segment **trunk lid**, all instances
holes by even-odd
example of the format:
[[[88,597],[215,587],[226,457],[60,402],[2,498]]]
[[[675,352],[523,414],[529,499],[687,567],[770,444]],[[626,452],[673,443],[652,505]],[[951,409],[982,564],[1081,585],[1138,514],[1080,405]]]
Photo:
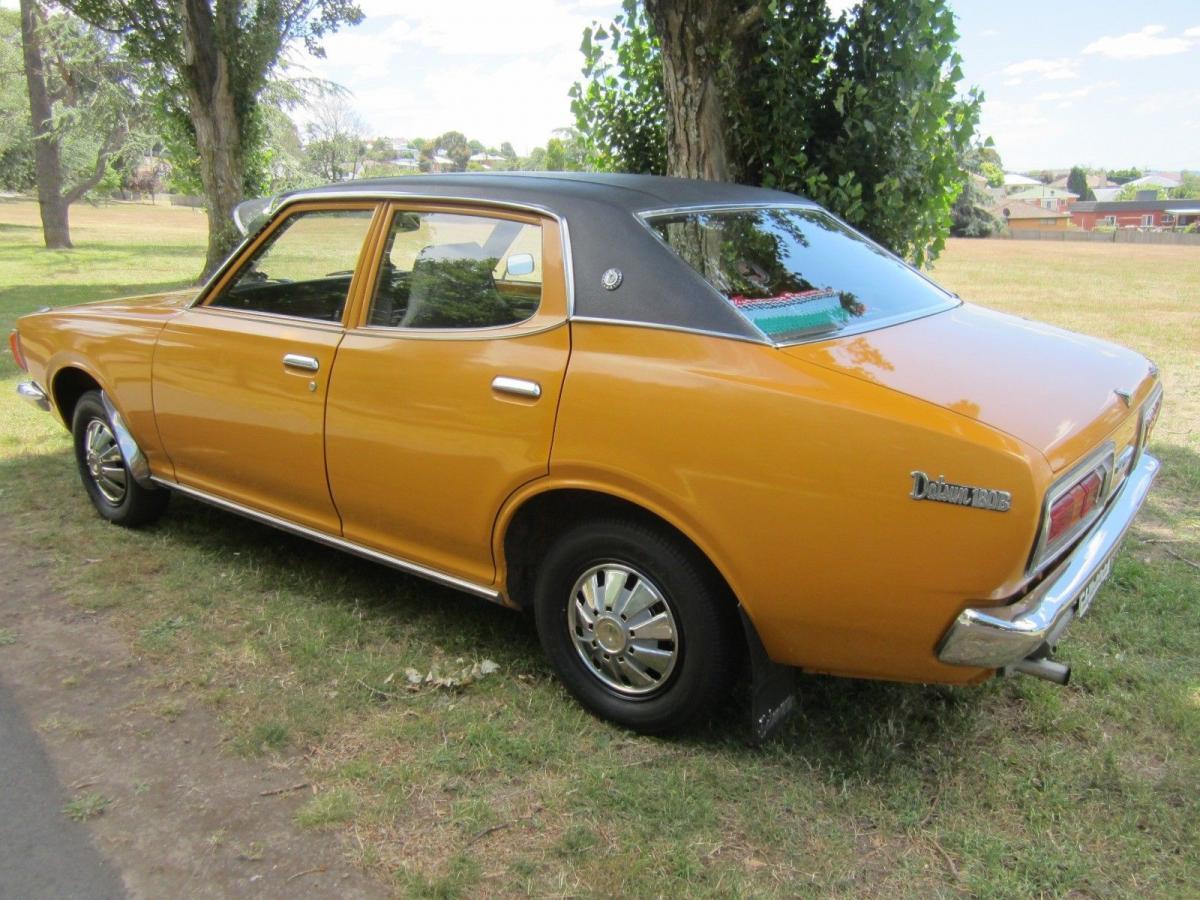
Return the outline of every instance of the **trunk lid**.
[[[931,402],[1010,434],[1042,452],[1056,473],[1095,447],[1131,416],[1152,385],[1152,365],[1139,354],[1108,342],[964,303],[952,310],[862,334],[782,348],[788,355]],[[1117,392],[1130,394],[1129,405]]]

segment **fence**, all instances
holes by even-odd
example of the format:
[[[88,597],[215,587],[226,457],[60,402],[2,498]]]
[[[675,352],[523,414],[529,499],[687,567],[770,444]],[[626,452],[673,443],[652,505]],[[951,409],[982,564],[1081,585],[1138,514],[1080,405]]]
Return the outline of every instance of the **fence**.
[[[1080,230],[1058,231],[1027,230],[1020,229],[994,236],[999,239],[1022,240],[1067,241],[1156,244],[1195,245],[1200,246],[1200,233],[1168,232],[1153,232],[1130,229],[1107,231],[1084,231]]]

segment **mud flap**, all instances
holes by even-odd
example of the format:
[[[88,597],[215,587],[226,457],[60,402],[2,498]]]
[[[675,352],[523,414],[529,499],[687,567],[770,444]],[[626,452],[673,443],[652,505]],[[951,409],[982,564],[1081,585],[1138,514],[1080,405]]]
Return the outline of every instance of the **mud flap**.
[[[750,671],[750,704],[752,739],[755,744],[766,742],[794,710],[796,703],[796,669],[770,660],[753,625],[743,611],[739,610],[740,618],[747,642]]]

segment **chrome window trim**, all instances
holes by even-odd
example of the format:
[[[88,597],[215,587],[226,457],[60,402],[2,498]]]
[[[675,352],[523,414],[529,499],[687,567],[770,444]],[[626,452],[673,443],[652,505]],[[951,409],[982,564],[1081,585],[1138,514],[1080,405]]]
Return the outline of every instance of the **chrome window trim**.
[[[152,475],[151,480],[160,486],[177,491],[205,503],[296,535],[310,539],[428,580],[464,591],[494,602],[503,602],[498,590],[389,554],[359,544],[226,499],[203,490]]]
[[[344,327],[342,322],[264,311],[220,306],[211,306],[206,305],[194,311],[199,312],[208,312],[212,314],[225,314],[243,318],[256,318],[261,317],[269,321],[276,320],[312,327],[325,331],[341,331]]]
[[[1108,439],[1081,461],[1055,480],[1047,492],[1043,502],[1037,536],[1027,569],[1027,575],[1034,576],[1045,570],[1057,557],[1060,552],[1069,546],[1103,514],[1113,496],[1115,465],[1115,443]],[[1059,498],[1073,487],[1090,471],[1101,466],[1105,469],[1100,494],[1101,500],[1088,515],[1078,521],[1064,536],[1059,538],[1053,546],[1046,546],[1050,525],[1050,512]]]
[[[488,340],[511,339],[540,334],[563,327],[568,322],[556,320],[551,323],[537,327],[522,327],[531,321],[532,317],[510,325],[488,326],[466,329],[440,328],[419,329],[396,326],[374,325],[365,324],[346,329],[346,334],[379,338],[413,338],[427,340]]]
[[[267,217],[260,229],[245,238],[205,283],[187,308],[202,305],[215,285],[263,229],[296,203],[316,201],[386,201],[403,200],[425,203],[459,203],[534,214],[548,217],[558,225],[562,250],[568,319],[574,315],[575,302],[573,264],[568,223],[561,215],[542,205],[522,202],[447,195],[432,195],[391,190],[335,191],[316,189],[290,195],[280,200]]]
[[[853,336],[949,311],[963,305],[962,299],[934,281],[924,273],[821,206],[810,201],[806,202],[705,204],[658,208],[636,212],[633,217],[666,249],[680,259],[677,252],[653,229],[651,219],[686,213],[715,213],[770,209],[793,209],[822,212],[855,235],[883,251],[886,256],[913,272],[946,297],[948,305],[943,308],[925,308],[909,313],[899,313],[885,318],[816,335],[812,337],[782,342],[773,341],[750,320],[744,320],[764,337],[762,343],[778,348],[783,348]],[[708,288],[726,304],[729,300],[704,279]]]

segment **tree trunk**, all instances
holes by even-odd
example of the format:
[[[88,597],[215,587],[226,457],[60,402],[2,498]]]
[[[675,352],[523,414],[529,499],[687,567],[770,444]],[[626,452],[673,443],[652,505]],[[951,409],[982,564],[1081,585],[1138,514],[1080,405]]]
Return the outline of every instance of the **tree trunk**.
[[[718,181],[732,180],[726,144],[727,125],[718,76],[721,46],[730,36],[736,17],[731,4],[720,0],[646,0],[646,8],[660,41],[667,115],[668,175]]]
[[[232,219],[233,210],[243,198],[244,164],[242,146],[241,123],[236,113],[225,46],[218,36],[212,8],[207,0],[179,0],[183,24],[184,64],[182,68],[189,101],[189,110],[200,158],[200,173],[207,201],[208,243],[202,277],[206,277],[216,270],[238,242],[239,235]]]
[[[62,171],[59,141],[52,128],[52,106],[46,83],[44,63],[38,31],[41,13],[34,0],[20,0],[20,9],[24,67],[29,96],[32,128],[35,139],[35,169],[39,203],[45,246],[52,249],[71,248],[68,215],[68,205],[62,194]]]

